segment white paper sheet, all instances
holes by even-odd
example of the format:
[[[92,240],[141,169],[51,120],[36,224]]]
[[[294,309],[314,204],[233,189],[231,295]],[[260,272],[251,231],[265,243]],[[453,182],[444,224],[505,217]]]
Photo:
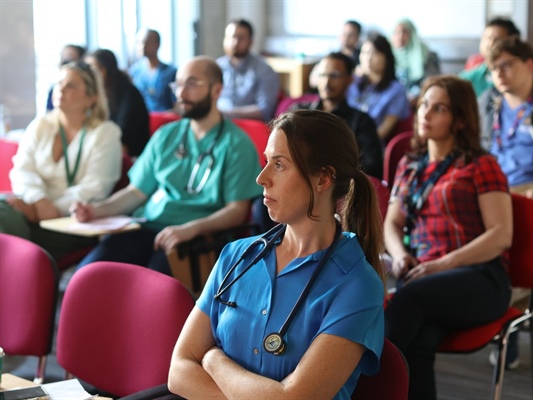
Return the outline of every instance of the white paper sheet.
[[[45,384],[41,386],[48,392],[50,400],[86,400],[95,398],[97,396],[93,396],[87,392],[85,390],[81,384],[76,378],[69,380]]]

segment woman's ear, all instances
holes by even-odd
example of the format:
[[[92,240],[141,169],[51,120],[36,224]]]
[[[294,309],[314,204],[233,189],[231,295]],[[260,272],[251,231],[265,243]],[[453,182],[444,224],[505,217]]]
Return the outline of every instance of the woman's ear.
[[[335,175],[335,171],[333,167],[324,167],[321,171],[318,176],[318,179],[316,184],[316,188],[317,192],[323,191],[333,186],[334,180],[336,176]]]

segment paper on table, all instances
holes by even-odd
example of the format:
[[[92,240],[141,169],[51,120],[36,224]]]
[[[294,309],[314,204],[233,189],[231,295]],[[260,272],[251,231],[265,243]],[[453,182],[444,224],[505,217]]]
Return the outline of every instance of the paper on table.
[[[96,398],[87,392],[85,390],[77,379],[71,379],[69,380],[52,383],[41,385],[48,392],[50,400],[84,400]]]
[[[109,230],[109,231],[122,229],[130,223],[138,220],[128,216],[113,216],[115,217],[110,217],[91,220],[90,222],[83,223],[77,222],[70,224],[66,229],[70,231],[96,231]]]

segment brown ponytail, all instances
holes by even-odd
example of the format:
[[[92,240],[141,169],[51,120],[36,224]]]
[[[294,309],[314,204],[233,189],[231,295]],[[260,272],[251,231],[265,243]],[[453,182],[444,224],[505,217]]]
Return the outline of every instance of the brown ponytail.
[[[378,201],[375,190],[373,185],[365,174],[359,170],[351,181],[349,190],[344,200],[341,213],[343,228],[344,230],[356,233],[363,251],[368,261],[374,268],[385,284],[385,274],[380,256],[384,251],[384,241],[380,210],[378,206]]]

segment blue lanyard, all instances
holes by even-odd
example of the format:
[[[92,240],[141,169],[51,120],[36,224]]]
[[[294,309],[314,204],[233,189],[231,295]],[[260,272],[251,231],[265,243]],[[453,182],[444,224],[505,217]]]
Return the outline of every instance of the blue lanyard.
[[[71,173],[68,158],[68,143],[66,135],[64,128],[60,124],[60,133],[62,144],[62,148],[64,157],[65,167],[67,179],[67,183],[69,187],[74,183],[75,177],[78,171],[80,162],[83,144],[84,138],[86,133],[86,129],[85,125],[82,129],[81,135],[78,152],[75,163],[74,169]]]
[[[409,183],[408,192],[405,200],[408,212],[406,220],[406,224],[403,229],[404,234],[403,241],[405,248],[411,251],[411,232],[414,227],[416,213],[422,208],[430,193],[437,181],[446,171],[456,157],[455,152],[451,152],[443,161],[439,163],[428,179],[424,181],[419,185],[419,181],[422,177],[428,163],[429,157],[427,153],[415,166],[414,176]]]

